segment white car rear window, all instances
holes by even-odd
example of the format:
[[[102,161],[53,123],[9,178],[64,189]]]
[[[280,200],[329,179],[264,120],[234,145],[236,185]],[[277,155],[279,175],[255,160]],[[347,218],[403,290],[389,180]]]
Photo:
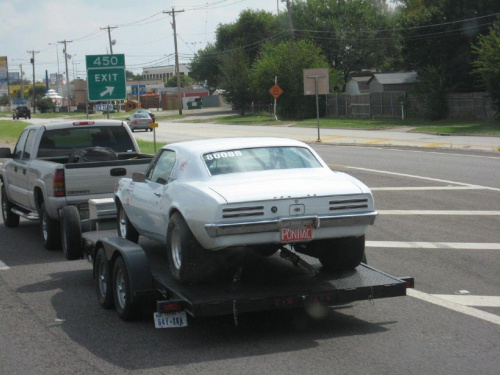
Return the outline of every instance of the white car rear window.
[[[211,175],[259,171],[269,170],[303,168],[319,168],[323,167],[309,149],[302,147],[268,147],[241,149],[227,150],[208,153],[203,155],[203,159],[209,170]]]

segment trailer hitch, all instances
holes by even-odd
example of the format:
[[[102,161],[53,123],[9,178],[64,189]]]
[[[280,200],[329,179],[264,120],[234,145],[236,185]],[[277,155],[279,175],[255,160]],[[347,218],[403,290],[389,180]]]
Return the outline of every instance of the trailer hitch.
[[[314,267],[301,258],[295,253],[283,247],[280,247],[280,256],[285,259],[289,260],[294,266],[298,268],[299,267],[305,269],[305,270],[310,272],[313,276],[317,276],[320,272]]]

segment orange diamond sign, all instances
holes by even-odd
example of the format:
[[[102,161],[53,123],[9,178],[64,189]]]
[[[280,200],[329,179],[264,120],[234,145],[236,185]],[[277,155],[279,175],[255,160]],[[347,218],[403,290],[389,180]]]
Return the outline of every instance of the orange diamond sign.
[[[278,84],[273,85],[269,91],[274,98],[277,99],[282,93],[283,95],[283,90],[281,88]]]

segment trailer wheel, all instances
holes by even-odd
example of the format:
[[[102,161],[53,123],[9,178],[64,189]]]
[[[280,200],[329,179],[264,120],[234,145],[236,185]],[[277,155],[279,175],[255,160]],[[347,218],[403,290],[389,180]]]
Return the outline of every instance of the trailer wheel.
[[[137,315],[139,305],[132,304],[131,300],[130,285],[129,274],[125,262],[122,257],[116,259],[113,270],[113,290],[115,307],[120,318],[126,321],[133,320]]]
[[[112,278],[110,265],[106,257],[105,251],[102,247],[98,249],[97,254],[95,260],[94,270],[95,274],[95,284],[99,302],[101,306],[105,309],[111,309],[114,305],[113,286],[112,288],[111,278]]]
[[[4,186],[2,186],[1,189],[2,211],[3,223],[4,221],[5,226],[10,227],[17,227],[19,224],[20,219],[19,215],[16,214],[12,212],[12,208],[13,206],[6,195]]]
[[[117,205],[118,215],[117,226],[118,232],[118,236],[126,239],[137,244],[139,239],[139,234],[130,221],[122,205],[118,203]]]
[[[214,274],[215,268],[215,255],[201,246],[194,236],[181,214],[177,212],[172,215],[168,225],[167,238],[167,255],[172,276],[181,283],[189,284],[190,283],[198,283],[207,279]]]
[[[61,218],[62,244],[63,252],[67,260],[72,260],[81,259],[83,255],[82,248],[82,234],[80,216],[76,206],[65,206],[61,211]]]
[[[335,272],[339,272],[353,269],[360,265],[364,257],[365,251],[365,235],[356,237],[317,241],[315,244],[316,253],[321,263],[327,271]]]
[[[61,248],[61,239],[60,226],[58,221],[50,218],[48,214],[44,203],[42,203],[40,207],[40,225],[43,243],[44,247],[48,250],[53,250]]]

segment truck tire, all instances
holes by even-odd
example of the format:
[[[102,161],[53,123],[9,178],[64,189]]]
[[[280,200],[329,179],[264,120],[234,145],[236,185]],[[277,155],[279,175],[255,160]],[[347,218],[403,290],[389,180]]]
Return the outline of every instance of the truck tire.
[[[95,284],[96,289],[99,303],[104,309],[109,309],[114,307],[114,299],[112,283],[112,278],[110,265],[106,257],[105,251],[103,247],[100,247],[97,252],[94,268]]]
[[[131,299],[129,274],[123,257],[118,257],[115,262],[113,270],[113,284],[114,304],[120,318],[126,321],[132,320],[136,318],[139,310],[139,305],[132,304]]]
[[[331,272],[340,272],[354,269],[362,262],[365,252],[365,235],[356,237],[316,241],[313,245],[315,248],[315,252],[326,271]]]
[[[46,250],[51,250],[60,249],[61,245],[61,239],[60,226],[58,221],[50,218],[46,210],[45,203],[42,203],[40,207],[40,226],[42,237],[43,244]]]
[[[61,236],[63,252],[67,260],[75,260],[83,258],[82,243],[82,232],[79,212],[76,206],[65,206],[61,211]]]
[[[167,255],[172,276],[180,282],[186,284],[199,283],[206,280],[215,274],[216,268],[215,260],[217,255],[203,248],[196,239],[181,214],[177,212],[172,215],[168,225],[166,246],[167,250]]]
[[[122,205],[119,202],[117,205],[117,224],[118,236],[126,239],[137,244],[139,239],[139,234],[130,221]]]
[[[16,214],[12,212],[13,205],[12,204],[9,200],[5,192],[5,189],[3,185],[1,188],[2,211],[2,213],[3,221],[6,227],[17,227],[19,224],[20,219],[19,215]]]

